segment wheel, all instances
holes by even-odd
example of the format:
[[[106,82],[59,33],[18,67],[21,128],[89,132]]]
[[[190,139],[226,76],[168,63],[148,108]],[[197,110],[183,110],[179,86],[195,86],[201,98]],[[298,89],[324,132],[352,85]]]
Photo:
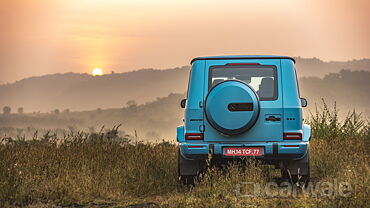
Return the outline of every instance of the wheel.
[[[302,159],[295,161],[291,161],[287,162],[281,167],[281,171],[282,179],[294,183],[292,184],[302,183],[306,184],[309,182],[310,178],[310,162],[309,149],[306,154]]]
[[[179,179],[181,184],[186,185],[194,185],[195,180],[196,176],[192,175],[179,175]]]

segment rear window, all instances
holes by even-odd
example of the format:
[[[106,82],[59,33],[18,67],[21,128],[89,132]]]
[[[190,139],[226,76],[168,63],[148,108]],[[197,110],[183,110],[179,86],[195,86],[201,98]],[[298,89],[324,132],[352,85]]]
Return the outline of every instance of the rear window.
[[[277,74],[275,66],[255,65],[250,65],[230,66],[224,65],[222,66],[214,66],[210,67],[209,74],[209,90],[214,86],[223,81],[228,80],[239,80],[244,82],[254,89],[258,96],[260,100],[264,101],[271,100],[276,100],[278,96],[277,87]]]

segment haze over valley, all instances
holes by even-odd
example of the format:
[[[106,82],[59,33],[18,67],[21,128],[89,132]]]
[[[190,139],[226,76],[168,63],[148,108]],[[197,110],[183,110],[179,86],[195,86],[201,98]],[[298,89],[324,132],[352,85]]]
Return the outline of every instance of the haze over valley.
[[[3,113],[0,117],[0,133],[11,134],[16,134],[20,131],[26,134],[33,134],[35,129],[74,129],[97,130],[104,126],[108,128],[122,123],[122,130],[132,135],[137,134],[143,138],[159,139],[163,138],[174,139],[175,128],[182,123],[183,111],[179,105],[180,100],[185,98],[190,67],[184,66],[176,68],[163,70],[145,69],[123,73],[114,73],[101,76],[93,76],[88,74],[66,73],[27,78],[10,84],[0,85],[0,104],[3,108]],[[355,109],[366,117],[370,115],[370,109],[368,105],[370,101],[369,93],[370,89],[370,59],[356,60],[345,62],[324,62],[318,59],[304,59],[298,57],[296,66],[299,78],[300,94],[308,100],[309,105],[304,111],[306,117],[323,107],[323,100],[329,107],[333,108],[335,104],[341,116],[345,116],[348,112]],[[9,113],[5,111],[8,106]]]
[[[138,104],[143,104],[150,101],[154,101],[156,98],[168,96],[171,93],[186,93],[190,66],[184,66],[182,67],[162,70],[150,69],[145,69],[123,73],[114,73],[101,76],[94,76],[87,74],[68,73],[62,74],[55,74],[36,77],[32,77],[8,84],[0,85],[0,107],[9,106],[14,110],[21,107],[27,112],[49,112],[57,109],[62,111],[67,109],[71,111],[92,110],[99,108],[120,108],[125,107],[126,103],[133,100]],[[308,96],[309,100],[316,102],[322,98],[328,101],[338,100],[340,104],[347,104],[347,101],[341,101],[340,92],[337,95],[324,92],[332,90],[336,91],[338,84],[342,87],[344,91],[355,90],[353,94],[364,92],[369,89],[369,81],[367,73],[362,73],[327,75],[331,73],[340,73],[341,70],[362,71],[370,72],[370,59],[356,60],[344,62],[324,62],[316,58],[298,58],[296,60],[297,73],[300,78],[305,77],[301,82],[301,92],[302,96]],[[361,99],[350,105],[363,107]],[[326,88],[319,87],[316,82],[321,82]],[[334,77],[339,75],[338,80],[329,79]]]

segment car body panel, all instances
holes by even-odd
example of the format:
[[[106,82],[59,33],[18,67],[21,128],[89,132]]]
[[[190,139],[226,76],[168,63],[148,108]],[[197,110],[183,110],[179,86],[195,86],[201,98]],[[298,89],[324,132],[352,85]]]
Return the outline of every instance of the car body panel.
[[[188,95],[186,103],[185,112],[184,124],[186,133],[195,133],[200,132],[203,127],[204,118],[203,107],[202,108],[204,98],[203,91],[204,85],[203,81],[204,71],[204,63],[205,62],[202,61],[193,63],[192,68],[190,75],[188,91]]]
[[[224,147],[262,147],[263,151],[262,156],[248,157],[253,158],[261,159],[265,158],[274,159],[293,159],[297,160],[305,156],[309,143],[307,142],[264,142],[242,143],[212,143],[214,144],[206,143],[180,143],[180,152],[183,157],[189,160],[206,159],[211,151],[210,150],[212,144],[212,154],[220,156],[224,158],[231,158],[228,156],[224,156]],[[277,150],[278,151],[274,152],[274,145],[277,146]],[[239,157],[233,157],[238,159]]]
[[[263,154],[260,158],[275,160],[289,159],[296,160],[303,157],[306,153],[308,148],[311,135],[309,125],[303,124],[302,109],[293,58],[282,56],[214,56],[212,57],[201,57],[193,59],[188,91],[185,113],[184,126],[177,127],[177,139],[180,144],[180,152],[183,157],[190,160],[204,159],[210,152],[214,155],[223,157],[223,148],[228,147],[263,147]],[[260,112],[258,120],[252,128],[246,132],[238,135],[227,136],[220,133],[209,124],[204,112],[204,103],[209,90],[209,67],[217,65],[224,65],[230,63],[257,63],[261,65],[272,65],[276,67],[277,73],[277,78],[278,96],[276,100],[268,101],[260,101]],[[283,132],[302,133],[302,140],[283,140]],[[199,141],[195,140],[185,140],[185,133],[204,133],[204,140]],[[282,119],[279,121],[269,121],[265,120],[270,116],[274,116]],[[189,145],[196,148],[189,148]]]
[[[208,84],[209,76],[209,68],[212,66],[223,65],[233,63],[257,63],[261,65],[268,65],[275,66],[277,71],[278,85],[277,83],[278,90],[278,99],[271,101],[260,101],[260,112],[259,117],[257,121],[253,127],[248,131],[242,134],[233,136],[231,137],[221,134],[211,126],[207,120],[204,121],[205,129],[205,141],[214,142],[231,141],[235,142],[239,142],[246,141],[244,142],[259,141],[281,141],[283,136],[283,125],[282,121],[273,122],[265,120],[265,117],[272,114],[276,115],[277,117],[281,117],[283,112],[282,107],[283,99],[279,94],[282,93],[282,85],[280,77],[281,76],[280,59],[246,59],[248,60],[240,59],[241,60],[235,59],[230,60],[226,59],[224,60],[206,60],[205,69],[204,82]],[[207,95],[209,91],[209,86],[206,85],[204,88],[204,95]],[[270,131],[265,131],[267,127]],[[196,63],[197,61],[193,62]]]
[[[311,126],[306,124],[304,124],[303,127],[303,136],[302,141],[307,142],[309,142],[311,139]]]
[[[180,126],[178,126],[177,129],[177,142],[181,142],[179,143],[185,142],[184,133],[184,126],[182,125]]]

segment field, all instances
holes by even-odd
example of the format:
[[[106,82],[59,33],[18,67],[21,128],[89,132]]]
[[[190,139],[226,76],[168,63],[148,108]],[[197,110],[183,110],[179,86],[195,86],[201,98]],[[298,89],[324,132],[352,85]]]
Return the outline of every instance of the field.
[[[367,207],[370,192],[370,153],[369,149],[370,133],[370,125],[367,119],[356,113],[349,114],[347,118],[339,121],[336,110],[332,111],[325,107],[321,112],[312,115],[306,119],[312,126],[313,134],[311,142],[311,171],[312,183],[305,187],[298,184],[293,186],[289,184],[282,185],[279,180],[279,171],[253,160],[246,160],[246,169],[237,164],[231,164],[227,170],[222,170],[212,167],[208,171],[194,187],[179,185],[177,178],[177,155],[178,149],[175,143],[164,141],[156,143],[142,142],[134,135],[127,135],[120,133],[119,126],[96,132],[71,131],[60,134],[49,132],[36,134],[32,139],[23,136],[2,138],[0,148],[0,207],[170,207]],[[256,183],[261,188],[256,195]],[[253,184],[251,187],[245,183]]]

